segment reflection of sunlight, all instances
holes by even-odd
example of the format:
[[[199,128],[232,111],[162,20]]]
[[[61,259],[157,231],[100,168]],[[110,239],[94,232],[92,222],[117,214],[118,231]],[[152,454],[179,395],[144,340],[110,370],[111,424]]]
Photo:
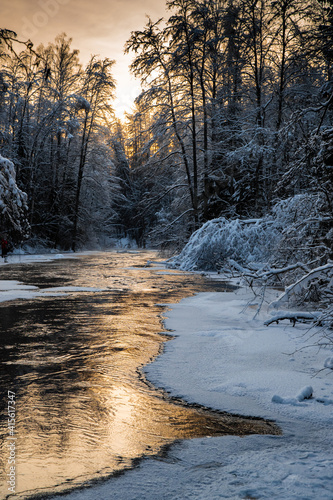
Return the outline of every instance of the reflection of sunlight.
[[[140,455],[145,451],[140,445],[141,424],[136,419],[136,409],[145,403],[140,399],[140,393],[135,393],[124,386],[119,386],[110,391],[110,399],[114,405],[114,413],[110,419],[108,430],[113,451],[117,456],[125,456],[133,458]]]

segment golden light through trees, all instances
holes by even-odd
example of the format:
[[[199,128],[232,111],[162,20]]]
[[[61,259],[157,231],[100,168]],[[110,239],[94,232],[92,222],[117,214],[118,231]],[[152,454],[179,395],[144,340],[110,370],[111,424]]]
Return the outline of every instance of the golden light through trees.
[[[132,0],[96,0],[92,2],[88,0],[16,0],[14,9],[11,0],[2,0],[1,5],[1,28],[10,29],[17,33],[19,40],[31,40],[36,48],[41,42],[45,45],[54,40],[59,34],[64,32],[73,39],[73,48],[80,51],[80,60],[83,64],[87,64],[91,55],[97,55],[101,58],[108,58],[116,61],[113,73],[117,84],[117,94],[113,106],[118,117],[122,117],[125,111],[129,112],[135,98],[140,92],[138,84],[130,74],[128,68],[132,58],[123,54],[124,44],[130,35],[131,31],[144,24],[146,12],[156,17],[161,17],[165,15],[165,0],[146,0],[139,2]]]

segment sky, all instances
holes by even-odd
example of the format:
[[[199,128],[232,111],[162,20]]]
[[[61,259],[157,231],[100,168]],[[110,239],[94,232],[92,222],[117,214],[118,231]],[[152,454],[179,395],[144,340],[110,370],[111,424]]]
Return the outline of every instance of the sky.
[[[10,29],[16,32],[20,40],[30,39],[36,47],[41,43],[53,42],[57,35],[64,32],[73,39],[72,48],[80,50],[80,61],[85,64],[91,55],[98,55],[103,58],[107,57],[116,61],[113,72],[115,78],[117,82],[117,97],[113,104],[116,112],[120,118],[124,111],[129,111],[134,99],[139,93],[139,82],[130,75],[128,67],[134,55],[123,55],[124,46],[132,31],[139,30],[145,26],[148,14],[154,21],[166,15],[165,0],[37,0],[1,0],[1,28]]]

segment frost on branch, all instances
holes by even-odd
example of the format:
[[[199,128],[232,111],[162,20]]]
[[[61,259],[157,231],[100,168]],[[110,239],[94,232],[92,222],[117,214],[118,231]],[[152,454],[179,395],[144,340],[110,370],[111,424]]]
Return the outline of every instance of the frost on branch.
[[[283,305],[297,305],[297,302],[315,302],[322,301],[326,298],[322,296],[325,292],[328,294],[333,294],[333,263],[330,262],[327,264],[314,269],[301,278],[295,283],[287,287],[284,293],[275,301],[270,305],[275,308],[282,306]],[[320,288],[323,288],[323,293],[320,292]],[[315,285],[317,286],[315,290]]]
[[[264,323],[267,327],[273,323],[279,324],[280,321],[287,319],[295,326],[296,322],[312,322],[319,319],[320,314],[319,312],[287,311],[279,311],[272,317]]]
[[[25,212],[27,209],[27,195],[19,189],[16,183],[16,174],[14,164],[9,160],[0,155],[0,215],[1,229],[25,237],[29,227],[25,216]]]
[[[72,97],[73,99],[73,107],[78,111],[83,110],[88,113],[90,111],[91,107],[90,103],[83,97],[84,96],[74,94]]]
[[[320,264],[326,263],[328,258],[332,258],[333,239],[332,220],[332,214],[327,203],[327,198],[323,192],[318,192],[314,194],[300,194],[278,202],[273,208],[271,218],[276,230],[282,235],[274,251],[273,257],[275,264],[279,266],[299,262],[309,262],[317,259]]]

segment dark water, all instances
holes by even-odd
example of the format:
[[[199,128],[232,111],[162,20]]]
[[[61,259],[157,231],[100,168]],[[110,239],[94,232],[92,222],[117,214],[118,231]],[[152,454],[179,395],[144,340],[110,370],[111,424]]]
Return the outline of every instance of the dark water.
[[[3,395],[1,402],[1,478],[3,482],[0,493],[2,499],[7,496],[8,451],[7,390],[16,392],[16,498],[28,498],[35,494],[45,495],[63,491],[98,478],[104,478],[130,467],[139,458],[160,453],[166,446],[179,439],[227,434],[280,433],[272,423],[256,419],[246,419],[191,406],[173,401],[146,381],[140,369],[155,358],[169,337],[163,331],[161,317],[164,309],[159,304],[176,302],[184,297],[200,291],[223,290],[225,286],[196,275],[165,271],[155,264],[145,268],[147,260],[157,259],[155,253],[102,253],[45,263],[8,265],[1,268],[1,279],[15,280],[44,289],[51,287],[97,287],[102,291],[94,292],[81,290],[54,297],[47,296],[31,300],[0,303],[0,321],[1,331],[0,350],[1,370],[0,379]]]

